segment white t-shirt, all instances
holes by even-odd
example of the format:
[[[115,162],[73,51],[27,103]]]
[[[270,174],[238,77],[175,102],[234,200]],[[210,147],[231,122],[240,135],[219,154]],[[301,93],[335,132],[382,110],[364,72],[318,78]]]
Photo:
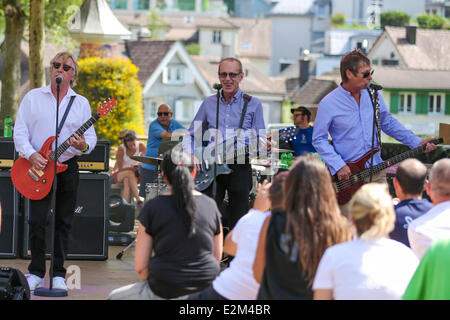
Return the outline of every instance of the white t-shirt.
[[[433,242],[440,239],[446,239],[450,238],[450,201],[445,201],[436,205],[425,214],[412,221],[408,228],[408,236],[411,247],[415,254],[416,254],[420,260]]]
[[[332,289],[335,300],[392,300],[401,299],[419,263],[418,259],[408,247],[397,241],[385,238],[367,241],[358,239],[332,246],[326,250],[319,264],[313,284],[313,290],[320,289]]]
[[[237,252],[229,267],[221,272],[218,277],[214,280],[213,285],[214,290],[222,296],[230,300],[255,300],[260,286],[253,277],[253,266],[259,238],[259,234],[265,219],[270,212],[263,212],[252,209],[238,221],[232,232],[232,239],[237,245]]]

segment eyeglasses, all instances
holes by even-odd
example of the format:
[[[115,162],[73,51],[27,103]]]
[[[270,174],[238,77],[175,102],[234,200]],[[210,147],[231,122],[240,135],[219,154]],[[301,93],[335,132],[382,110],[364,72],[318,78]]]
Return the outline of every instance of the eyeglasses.
[[[368,78],[368,77],[373,75],[374,71],[375,70],[371,70],[364,73],[361,73],[363,78]],[[360,72],[357,73],[360,74]]]
[[[222,72],[218,74],[220,79],[226,79],[228,75],[230,78],[231,79],[235,79],[238,75],[239,77],[240,73],[236,73],[232,72],[228,73],[224,72]]]
[[[72,69],[74,68],[66,64],[63,65],[63,69],[66,73],[67,72]],[[60,68],[62,64],[59,62],[53,62],[53,66],[56,70]]]
[[[157,112],[158,117],[159,116],[164,116],[162,115],[167,116],[168,116],[172,113],[170,112]]]

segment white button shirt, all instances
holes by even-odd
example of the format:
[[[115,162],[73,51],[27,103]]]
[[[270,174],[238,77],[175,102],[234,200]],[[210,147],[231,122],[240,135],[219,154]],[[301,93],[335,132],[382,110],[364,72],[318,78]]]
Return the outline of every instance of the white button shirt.
[[[16,149],[21,155],[27,159],[35,152],[39,152],[44,142],[50,137],[55,135],[56,107],[56,100],[51,91],[50,84],[48,86],[31,90],[26,94],[21,103],[19,108],[14,127],[14,141]],[[90,106],[87,99],[69,88],[67,93],[62,100],[59,107],[58,118],[60,124],[67,107],[71,96],[76,96],[59,135],[58,140],[58,147],[62,144],[86,122],[92,117]],[[89,149],[84,153],[90,153],[95,147],[97,140],[96,134],[93,125],[84,134]],[[58,162],[64,162],[75,156],[83,154],[80,150],[70,147],[59,157]],[[54,152],[54,142],[52,148]]]
[[[420,260],[427,250],[434,241],[441,239],[450,239],[450,200],[439,203],[436,205],[425,214],[411,222],[408,228],[408,236],[411,248]]]

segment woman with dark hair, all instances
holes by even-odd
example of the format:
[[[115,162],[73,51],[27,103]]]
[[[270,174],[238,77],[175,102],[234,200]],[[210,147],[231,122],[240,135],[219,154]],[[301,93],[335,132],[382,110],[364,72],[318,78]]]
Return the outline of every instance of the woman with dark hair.
[[[142,209],[143,202],[140,198],[138,189],[139,177],[139,171],[140,163],[130,158],[130,156],[137,156],[145,154],[146,150],[145,144],[137,140],[136,135],[128,131],[123,138],[123,144],[119,146],[116,158],[116,167],[117,169],[114,173],[114,179],[116,183],[121,183],[121,193],[122,197],[125,201],[130,202],[131,194],[133,195],[138,206]]]
[[[262,300],[275,299],[313,299],[312,284],[319,261],[325,249],[333,245],[350,239],[350,229],[347,219],[341,215],[337,202],[335,192],[332,186],[330,174],[323,163],[311,155],[298,157],[289,172],[283,185],[283,197],[284,211],[272,212],[271,216],[267,217],[260,234],[257,252],[253,266],[255,280],[261,284],[257,298]]]
[[[137,274],[142,281],[131,285],[114,290],[110,295],[108,299],[172,299],[180,297],[199,291],[209,286],[220,271],[219,262],[222,256],[222,245],[223,241],[222,226],[220,220],[220,213],[214,200],[194,190],[193,178],[196,174],[190,155],[175,151],[169,152],[164,155],[161,167],[163,179],[169,186],[168,191],[146,202],[138,218],[140,224],[138,229],[135,253],[135,269]]]

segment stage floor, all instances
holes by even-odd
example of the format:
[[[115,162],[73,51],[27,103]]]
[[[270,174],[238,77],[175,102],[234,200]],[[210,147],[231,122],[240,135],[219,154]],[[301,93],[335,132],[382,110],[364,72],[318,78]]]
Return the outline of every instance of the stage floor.
[[[69,279],[68,286],[74,288],[69,290],[68,297],[58,298],[41,297],[31,294],[31,300],[49,300],[53,299],[62,300],[105,300],[110,292],[114,289],[136,282],[139,280],[134,270],[134,246],[129,249],[125,252],[120,260],[116,258],[117,254],[126,248],[125,246],[109,246],[108,255],[108,259],[104,261],[66,260],[65,267],[68,271],[67,279]],[[0,266],[5,266],[15,268],[24,273],[28,273],[27,268],[30,260],[20,259],[0,259]],[[48,270],[45,280],[45,287],[49,288]],[[47,261],[47,271],[50,265],[50,261]],[[75,288],[79,282],[79,289]],[[79,278],[76,277],[79,273]],[[77,282],[78,278],[81,281]]]

